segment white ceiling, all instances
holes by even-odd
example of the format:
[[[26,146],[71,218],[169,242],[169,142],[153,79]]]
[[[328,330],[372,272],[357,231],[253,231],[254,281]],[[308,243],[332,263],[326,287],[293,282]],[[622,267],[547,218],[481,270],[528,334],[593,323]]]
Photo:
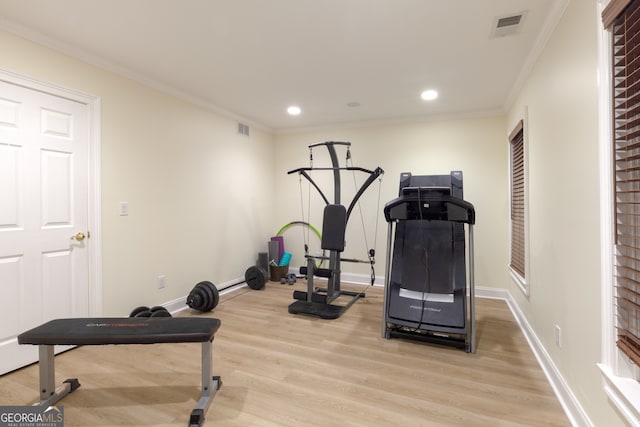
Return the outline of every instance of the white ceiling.
[[[364,122],[411,120],[433,117],[486,114],[504,111],[561,13],[565,0],[0,0],[0,27],[153,86],[190,99],[242,120],[276,131]],[[522,13],[524,18],[516,34],[503,37],[492,37],[497,18]],[[420,92],[429,88],[438,89],[440,97],[428,103],[420,99]],[[299,105],[303,112],[298,117],[290,117],[285,110],[290,103]],[[346,104],[358,102],[357,108]]]

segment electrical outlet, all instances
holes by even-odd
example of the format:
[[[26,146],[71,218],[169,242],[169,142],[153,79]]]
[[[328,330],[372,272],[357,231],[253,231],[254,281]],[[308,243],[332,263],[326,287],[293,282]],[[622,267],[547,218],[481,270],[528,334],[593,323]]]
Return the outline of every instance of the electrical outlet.
[[[165,275],[161,275],[157,277],[157,285],[158,289],[162,289],[166,287],[167,278]]]
[[[557,347],[560,348],[561,348],[562,344],[561,337],[561,330],[560,326],[556,325],[555,326],[555,342]]]

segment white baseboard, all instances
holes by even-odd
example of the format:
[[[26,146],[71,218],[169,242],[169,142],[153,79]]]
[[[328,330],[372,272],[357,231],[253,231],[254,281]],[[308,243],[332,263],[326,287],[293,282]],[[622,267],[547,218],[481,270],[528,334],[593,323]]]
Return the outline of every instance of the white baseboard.
[[[481,298],[494,299],[507,300],[508,291],[502,288],[478,287],[477,286],[475,290],[476,294],[476,297]]]
[[[568,385],[560,373],[542,344],[531,327],[524,315],[507,290],[503,290],[505,295],[505,300],[509,307],[535,356],[572,425],[576,427],[593,427],[592,423],[578,401]]]
[[[341,275],[341,281],[355,284],[370,285],[371,283],[371,275],[342,272]],[[380,276],[375,276],[374,286],[384,286],[384,277]]]

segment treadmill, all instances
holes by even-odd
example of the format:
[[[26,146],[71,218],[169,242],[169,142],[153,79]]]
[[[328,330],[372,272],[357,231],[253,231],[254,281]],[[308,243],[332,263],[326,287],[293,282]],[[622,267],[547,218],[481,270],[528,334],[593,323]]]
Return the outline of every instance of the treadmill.
[[[399,196],[385,204],[384,213],[388,226],[387,251],[382,332],[383,338],[407,338],[464,348],[466,352],[475,353],[475,334],[473,250],[473,226],[475,222],[475,210],[472,204],[463,199],[463,176],[461,171],[453,171],[448,175],[434,175],[414,176],[407,171],[400,176]],[[468,277],[466,257],[465,234],[468,238]]]

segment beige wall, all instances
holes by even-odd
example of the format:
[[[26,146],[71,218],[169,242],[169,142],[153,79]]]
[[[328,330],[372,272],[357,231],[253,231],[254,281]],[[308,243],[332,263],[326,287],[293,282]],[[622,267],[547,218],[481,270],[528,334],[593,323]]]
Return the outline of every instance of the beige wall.
[[[548,43],[509,114],[510,124],[526,107],[528,111],[529,206],[530,298],[525,297],[513,283],[510,290],[548,353],[595,426],[622,425],[621,421],[608,404],[602,391],[601,376],[596,364],[601,360],[601,321],[599,230],[599,199],[597,43],[598,19],[595,1],[571,1],[563,17]],[[562,329],[562,347],[557,348],[554,338],[555,324]]]
[[[160,304],[185,296],[198,281],[210,280],[217,284],[243,277],[246,268],[255,263],[258,251],[264,251],[272,223],[267,188],[272,187],[273,136],[253,128],[251,138],[237,136],[235,121],[184,101],[0,31],[0,67],[97,96],[101,99],[103,276],[104,313],[108,315],[127,315],[134,306]],[[129,202],[129,217],[118,216],[119,201]],[[157,275],[167,275],[167,287],[161,291],[156,288]]]
[[[386,172],[380,188],[380,205],[397,196],[399,173],[440,174],[456,169],[464,172],[465,198],[476,206],[476,281],[478,286],[504,288],[511,293],[556,366],[595,425],[623,425],[604,397],[596,363],[601,361],[598,174],[597,22],[596,1],[572,1],[507,116],[340,128],[273,135],[253,129],[250,140],[235,135],[235,121],[0,31],[0,67],[99,96],[102,102],[102,192],[104,313],[121,316],[137,305],[161,303],[185,295],[196,281],[207,279],[218,283],[239,277],[264,247],[264,241],[286,222],[302,219],[298,178],[285,172],[308,164],[308,144],[330,140],[351,141],[354,165],[372,169],[380,165]],[[508,276],[508,164],[507,133],[526,107],[528,113],[530,297],[524,296]],[[373,241],[377,227],[377,276],[383,276],[387,225],[378,206],[378,187],[375,183],[361,200],[366,233],[362,231],[358,210],[351,218],[345,255],[362,258]],[[285,235],[288,249],[295,253],[293,265],[301,264],[302,233],[293,229]],[[322,205],[311,189],[311,222],[320,228]],[[343,201],[350,199],[354,190],[353,177],[345,176]],[[130,205],[130,217],[118,217],[118,202],[125,199]],[[155,280],[158,274],[168,275],[168,289],[156,291]],[[314,164],[326,164],[326,149],[314,150]],[[368,275],[367,266],[345,265],[344,271]],[[554,346],[554,325],[562,327],[562,349]],[[331,177],[320,179],[332,199]],[[303,197],[307,195],[308,185],[303,181]],[[364,176],[356,173],[358,186]]]
[[[297,176],[285,174],[289,170],[309,165],[309,144],[325,141],[350,141],[354,165],[370,169],[380,166],[385,172],[381,188],[379,209],[377,184],[372,185],[361,201],[366,233],[363,232],[359,213],[354,211],[348,225],[346,257],[364,258],[366,254],[363,236],[366,234],[369,246],[373,246],[377,219],[377,258],[376,275],[383,277],[387,228],[382,212],[385,203],[398,196],[399,177],[401,172],[410,172],[415,175],[448,174],[452,170],[462,170],[464,175],[464,197],[476,207],[477,223],[474,229],[476,249],[475,261],[477,286],[505,288],[508,282],[506,267],[508,261],[506,244],[507,238],[508,156],[504,117],[485,117],[417,123],[344,128],[277,135],[276,145],[276,182],[280,209],[276,212],[276,219],[282,223],[301,219],[300,192]],[[322,226],[322,205],[316,196],[312,206],[310,222],[318,227]],[[349,173],[343,175],[343,187],[346,193],[343,203],[349,202],[354,192],[353,177]],[[314,166],[329,165],[326,147],[314,148]],[[292,233],[284,238],[291,241],[292,250],[296,250],[302,245],[300,235]],[[368,274],[367,267],[345,264],[342,271]],[[331,177],[324,181],[327,196],[333,201],[333,182]],[[367,177],[363,174],[355,174],[358,185]],[[306,180],[303,184],[303,195],[306,201],[307,187]],[[323,172],[314,172],[314,176],[322,180]],[[296,262],[300,260],[303,251],[299,250]]]

